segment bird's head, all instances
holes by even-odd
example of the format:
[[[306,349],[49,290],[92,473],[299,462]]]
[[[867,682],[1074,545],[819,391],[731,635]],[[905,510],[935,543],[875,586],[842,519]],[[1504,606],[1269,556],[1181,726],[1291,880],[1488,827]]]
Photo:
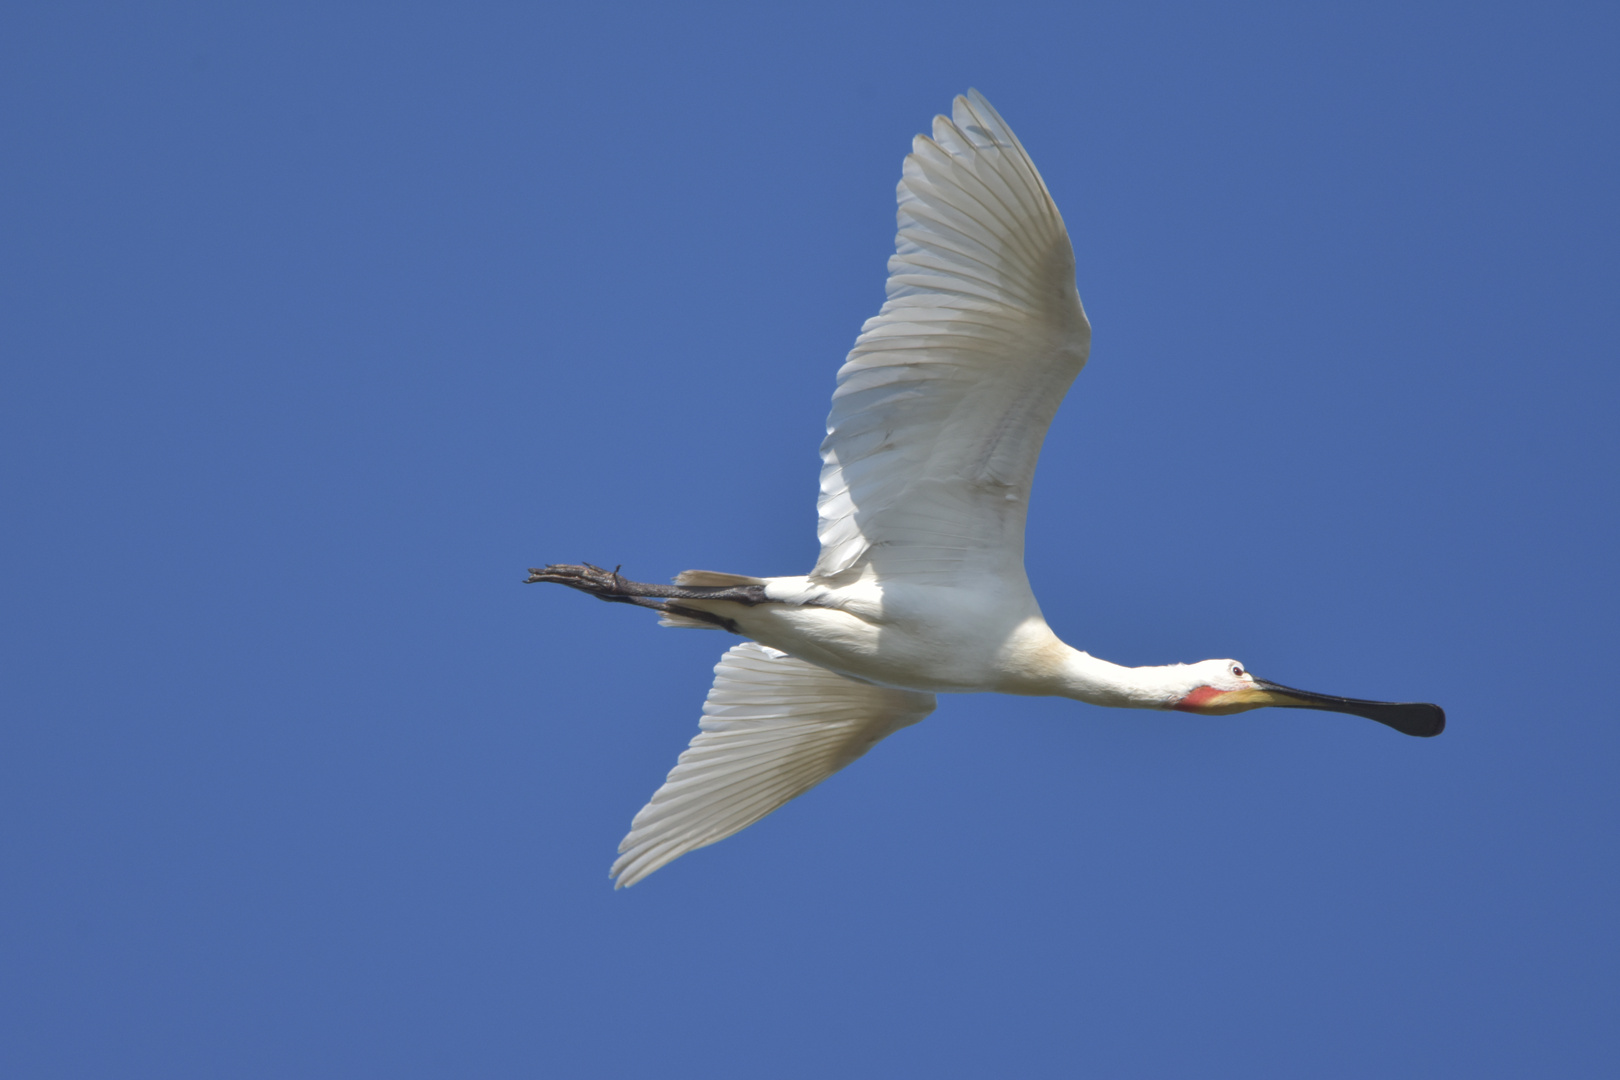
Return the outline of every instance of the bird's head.
[[[1409,735],[1425,737],[1441,734],[1445,726],[1445,714],[1439,706],[1426,703],[1395,703],[1357,700],[1298,690],[1255,677],[1238,660],[1205,660],[1184,668],[1188,680],[1176,690],[1178,696],[1171,707],[1177,710],[1208,715],[1226,715],[1263,707],[1301,708],[1346,713],[1372,719]]]

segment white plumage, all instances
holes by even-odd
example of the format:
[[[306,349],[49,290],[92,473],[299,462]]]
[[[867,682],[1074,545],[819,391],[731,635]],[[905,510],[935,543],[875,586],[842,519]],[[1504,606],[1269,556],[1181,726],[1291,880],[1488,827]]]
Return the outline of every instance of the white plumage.
[[[972,90],[914,144],[898,188],[898,234],[883,308],[863,329],[839,374],[822,454],[818,563],[806,576],[762,578],[688,570],[671,587],[632,582],[596,567],[557,565],[531,571],[530,581],[560,582],[609,600],[656,608],[669,626],[727,629],[750,639],[721,658],[698,733],[662,786],[635,818],[611,871],[619,886],[631,885],[676,857],[736,833],[859,757],[880,739],[929,715],[939,691],[1063,695],[1092,704],[1222,715],[1270,705],[1356,713],[1413,735],[1438,735],[1445,718],[1438,706],[1358,701],[1298,691],[1260,680],[1231,659],[1126,669],[1063,644],[1048,628],[1024,574],[1023,551],[1028,496],[1043,438],[1065,392],[1087,361],[1091,331],[1075,288],[1073,250],[1059,213],[1034,165],[1008,126],[982,96]]]

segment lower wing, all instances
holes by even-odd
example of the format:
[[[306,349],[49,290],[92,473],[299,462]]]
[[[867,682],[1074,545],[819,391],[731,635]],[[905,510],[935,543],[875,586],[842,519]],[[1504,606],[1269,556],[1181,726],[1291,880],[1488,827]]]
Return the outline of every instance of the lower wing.
[[[750,825],[863,755],[875,742],[930,715],[936,705],[933,694],[885,688],[853,680],[751,641],[731,648],[715,668],[716,678],[703,708],[700,730],[658,791],[634,819],[610,872],[618,887],[629,886],[683,854],[718,841]]]

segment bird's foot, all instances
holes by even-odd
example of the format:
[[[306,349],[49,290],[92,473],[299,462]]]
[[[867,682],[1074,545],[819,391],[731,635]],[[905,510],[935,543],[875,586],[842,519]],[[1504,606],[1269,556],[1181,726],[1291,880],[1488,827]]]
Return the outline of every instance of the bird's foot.
[[[526,583],[557,583],[584,592],[606,602],[625,603],[661,611],[666,611],[666,601],[654,598],[668,594],[668,587],[629,581],[620,575],[617,567],[611,571],[585,562],[585,564],[554,564],[539,568],[530,568]]]
[[[530,569],[526,583],[557,583],[588,593],[604,601],[634,603],[656,608],[649,600],[727,600],[751,606],[767,601],[763,585],[757,584],[730,586],[698,586],[664,585],[632,581],[621,576],[617,567],[612,571],[588,563],[584,564],[556,564]]]
[[[530,568],[526,583],[552,583],[561,584],[593,594],[605,599],[614,595],[626,595],[625,584],[616,567],[612,572],[591,564],[554,564],[539,568]]]
[[[612,571],[587,563],[583,564],[554,564],[541,568],[530,568],[526,583],[557,583],[585,592],[605,602],[632,604],[687,619],[711,624],[734,633],[741,633],[737,625],[731,618],[679,604],[679,600],[730,600],[749,605],[765,602],[764,588],[759,585],[715,587],[670,586],[630,581],[620,575],[617,567]]]

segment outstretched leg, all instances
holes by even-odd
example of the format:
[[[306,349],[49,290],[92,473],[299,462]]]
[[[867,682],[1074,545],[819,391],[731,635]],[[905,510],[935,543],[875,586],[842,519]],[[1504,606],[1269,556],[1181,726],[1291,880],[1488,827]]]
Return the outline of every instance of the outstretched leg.
[[[589,564],[555,564],[540,568],[531,568],[526,583],[547,582],[561,584],[592,595],[606,602],[627,603],[718,625],[734,633],[738,632],[736,624],[725,617],[680,604],[679,600],[724,600],[752,606],[766,601],[764,586],[755,584],[734,586],[697,586],[663,585],[630,581],[620,576],[616,569],[611,571]]]

